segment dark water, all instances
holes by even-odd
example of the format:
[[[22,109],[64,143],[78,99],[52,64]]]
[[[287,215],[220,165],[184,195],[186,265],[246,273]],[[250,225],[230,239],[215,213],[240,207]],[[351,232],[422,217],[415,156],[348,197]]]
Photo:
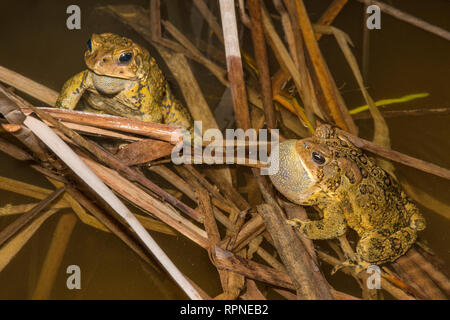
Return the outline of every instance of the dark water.
[[[137,4],[148,8],[148,1],[2,1],[0,5],[0,64],[22,74],[55,90],[59,90],[65,80],[84,68],[83,56],[85,44],[91,33],[111,32],[127,36],[145,45],[153,55],[155,51],[138,35],[111,17],[100,12],[96,7],[108,4]],[[104,298],[122,299],[183,298],[183,294],[166,276],[156,275],[145,267],[125,245],[114,237],[78,222],[68,245],[51,297],[59,299]],[[409,108],[449,107],[450,95],[449,85],[450,67],[449,63],[450,43],[446,41],[386,15],[382,15],[382,29],[371,32],[369,77],[368,86],[374,100],[398,97],[408,94],[422,92],[431,93],[428,98],[390,107],[390,109]],[[450,115],[394,118],[388,119],[393,149],[450,168]],[[46,222],[0,275],[0,298],[28,298],[33,291],[59,215],[58,213]],[[212,296],[221,292],[218,277],[205,252],[181,236],[175,237],[152,233],[156,240],[179,267],[184,272]],[[325,57],[348,106],[352,107],[364,104],[346,61],[331,37],[325,37],[320,43]],[[189,1],[163,1],[163,12],[168,19],[191,37],[209,37],[208,29]],[[416,0],[397,0],[389,3],[405,11],[446,29],[450,29],[450,2],[443,0],[424,1]],[[429,226],[421,235],[446,263],[450,261],[449,248],[449,221],[432,211],[421,207]],[[415,185],[449,205],[449,181],[400,165],[396,165],[399,174]],[[349,33],[355,45],[354,51],[359,59],[362,51],[362,5],[351,0],[336,20],[335,26]],[[0,175],[36,185],[53,188],[47,180],[26,166],[0,153]],[[210,74],[197,65],[193,64],[203,91],[212,109],[216,106],[223,92]],[[82,272],[82,290],[67,290],[65,268],[72,264],[80,265]],[[66,7],[72,4],[80,5],[82,15],[81,30],[67,30],[66,25]],[[35,200],[0,190],[0,205],[28,203]],[[330,1],[305,1],[313,21],[317,20]],[[343,291],[353,290],[355,285],[337,274],[332,283]],[[357,123],[363,137],[371,138],[372,126],[370,121],[364,120]],[[0,227],[4,227],[11,219],[1,218]],[[218,9],[217,1],[209,1],[212,7]]]

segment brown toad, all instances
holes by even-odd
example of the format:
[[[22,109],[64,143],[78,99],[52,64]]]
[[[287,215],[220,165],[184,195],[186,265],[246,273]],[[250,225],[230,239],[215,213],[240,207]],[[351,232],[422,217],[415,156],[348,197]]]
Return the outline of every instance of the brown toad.
[[[181,105],[174,97],[166,80],[155,60],[146,49],[127,38],[110,33],[93,34],[87,44],[88,48],[84,57],[88,69],[80,72],[65,82],[55,106],[60,108],[73,109],[84,94],[88,103],[95,111],[146,121],[175,125],[190,130],[193,122],[188,110]]]
[[[315,205],[323,214],[323,219],[310,221],[290,220],[288,222],[298,228],[302,234],[311,239],[331,239],[343,235],[349,227],[355,230],[360,238],[356,250],[359,265],[378,264],[393,261],[405,253],[417,239],[417,232],[425,229],[425,221],[416,207],[394,179],[344,137],[337,134],[330,125],[322,125],[316,131],[313,137],[300,140],[288,140],[280,144],[279,152],[280,168],[277,174],[270,177],[275,187],[291,201],[304,205]]]

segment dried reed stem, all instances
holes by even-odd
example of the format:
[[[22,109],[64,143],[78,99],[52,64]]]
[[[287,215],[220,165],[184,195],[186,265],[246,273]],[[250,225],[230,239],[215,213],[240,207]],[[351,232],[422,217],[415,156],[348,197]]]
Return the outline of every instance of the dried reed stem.
[[[224,37],[224,41],[227,63],[228,77],[233,100],[233,103],[237,127],[246,130],[251,126],[244,79],[242,65],[237,29],[234,2],[233,0],[219,0],[222,20],[222,26]]]
[[[336,102],[335,93],[329,77],[329,74],[315,37],[314,32],[305,7],[302,0],[296,0],[296,6],[299,23],[305,43],[306,47],[308,51],[317,77],[319,82],[327,104],[334,119],[337,125],[343,129],[348,131],[350,128],[345,120],[341,109]]]
[[[48,250],[34,291],[30,299],[37,300],[49,299],[52,288],[61,265],[62,260],[73,230],[77,221],[76,217],[72,212],[61,216],[56,227]]]
[[[252,38],[253,40],[254,54],[258,68],[262,99],[264,110],[266,124],[269,129],[275,128],[276,126],[274,115],[274,110],[272,92],[272,88],[269,69],[267,52],[261,18],[261,0],[248,0],[248,4],[250,15]]]

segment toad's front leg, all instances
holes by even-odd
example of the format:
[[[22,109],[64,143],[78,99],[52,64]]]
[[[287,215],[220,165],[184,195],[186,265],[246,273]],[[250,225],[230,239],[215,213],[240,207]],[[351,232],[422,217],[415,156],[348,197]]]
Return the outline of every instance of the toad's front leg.
[[[175,98],[171,91],[168,85],[161,105],[164,119],[164,123],[172,125],[178,126],[184,129],[191,130],[192,132],[193,126],[193,121],[189,111],[181,105],[179,101]]]
[[[291,225],[297,228],[302,234],[308,238],[313,239],[329,239],[336,238],[346,233],[347,225],[342,209],[341,209],[338,204],[331,204],[323,209],[324,218],[322,220],[306,221],[302,221],[298,219],[293,219],[286,221]]]
[[[65,82],[62,88],[59,96],[56,103],[56,108],[61,108],[73,110],[76,106],[81,97],[86,90],[90,85],[90,73],[88,69],[77,74]]]

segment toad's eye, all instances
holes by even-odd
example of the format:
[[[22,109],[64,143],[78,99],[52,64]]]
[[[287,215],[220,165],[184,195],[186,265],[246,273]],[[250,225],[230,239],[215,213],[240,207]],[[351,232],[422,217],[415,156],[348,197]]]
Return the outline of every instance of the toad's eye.
[[[132,57],[133,56],[131,52],[124,52],[126,53],[122,53],[119,57],[119,63],[123,64],[127,64],[131,61]]]
[[[317,164],[319,165],[323,165],[324,164],[326,159],[325,158],[322,154],[316,151],[313,151],[311,155],[312,160]]]
[[[87,47],[89,51],[92,51],[92,42],[90,38],[87,42]]]

